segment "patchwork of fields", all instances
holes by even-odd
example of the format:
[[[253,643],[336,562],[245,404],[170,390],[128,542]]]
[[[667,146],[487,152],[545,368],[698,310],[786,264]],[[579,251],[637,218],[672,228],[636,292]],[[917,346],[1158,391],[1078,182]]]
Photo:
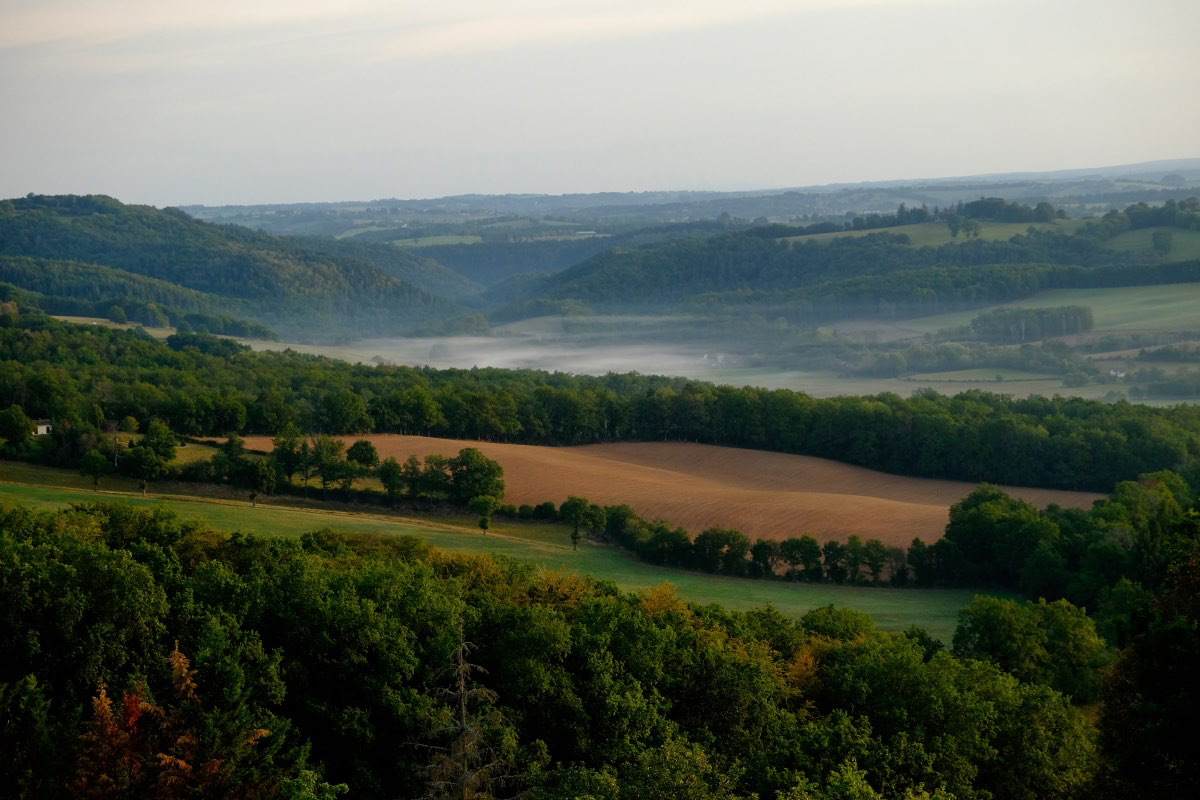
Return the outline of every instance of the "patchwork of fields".
[[[918,590],[767,581],[713,575],[649,565],[617,547],[586,541],[575,551],[570,546],[567,527],[560,523],[495,519],[490,535],[480,535],[474,515],[415,517],[388,514],[382,509],[348,511],[333,504],[316,507],[294,498],[281,497],[252,509],[247,501],[217,490],[220,496],[157,495],[156,490],[197,487],[151,485],[151,497],[141,498],[134,481],[115,477],[106,478],[99,493],[91,490],[89,481],[72,472],[0,460],[0,503],[24,503],[43,510],[61,509],[71,503],[120,502],[145,507],[166,507],[186,518],[199,520],[221,530],[292,538],[323,527],[354,533],[413,536],[443,549],[486,553],[536,562],[544,567],[612,581],[625,591],[644,591],[670,581],[683,599],[700,603],[716,603],[735,611],[770,605],[793,618],[828,603],[869,613],[879,627],[896,632],[916,624],[949,644],[959,611],[972,598],[972,590]]]
[[[393,456],[402,461],[411,455],[455,454],[464,447],[475,447],[503,465],[506,484],[505,502],[535,504],[548,500],[558,503],[574,494],[601,504],[628,504],[643,517],[664,520],[695,533],[713,526],[738,528],[752,538],[783,539],[808,533],[822,540],[856,535],[906,547],[915,536],[930,542],[940,537],[948,519],[948,509],[971,491],[973,484],[897,476],[812,457],[678,442],[621,443],[558,448],[395,435],[369,435],[382,457]],[[1010,492],[1040,507],[1053,503],[1068,507],[1089,508],[1099,494],[1009,487]],[[247,437],[247,447],[269,451],[272,445],[269,437]],[[343,437],[348,444],[359,437]]]

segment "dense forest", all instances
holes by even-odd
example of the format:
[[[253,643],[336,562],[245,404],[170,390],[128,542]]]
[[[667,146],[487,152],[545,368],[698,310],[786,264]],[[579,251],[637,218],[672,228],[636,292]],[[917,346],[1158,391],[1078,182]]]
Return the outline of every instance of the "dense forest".
[[[525,792],[535,798],[919,798],[1182,797],[1197,778],[1195,755],[1185,744],[1195,706],[1196,551],[1194,547],[1169,568],[1146,613],[1136,621],[1104,685],[1098,736],[1062,693],[1050,687],[1055,664],[1069,670],[1077,658],[1046,660],[1033,645],[1040,629],[1060,631],[1045,646],[1075,645],[1085,661],[1095,638],[1087,619],[1055,604],[1027,606],[981,599],[966,610],[951,654],[917,628],[903,635],[881,633],[860,613],[823,607],[793,621],[769,609],[740,613],[683,604],[667,586],[635,597],[606,584],[488,557],[443,553],[406,538],[352,537],[319,530],[291,540],[226,536],[158,511],[99,504],[44,515],[20,508],[0,509],[0,644],[10,656],[0,668],[0,782],[13,797],[214,796],[290,797],[500,797]],[[1034,639],[1008,648],[1026,663],[1007,662],[988,640],[1029,618]]]

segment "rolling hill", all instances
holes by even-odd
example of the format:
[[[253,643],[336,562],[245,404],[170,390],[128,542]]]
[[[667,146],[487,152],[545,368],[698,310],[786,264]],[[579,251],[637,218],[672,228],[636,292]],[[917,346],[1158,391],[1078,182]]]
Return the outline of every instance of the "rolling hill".
[[[133,276],[163,281],[206,296],[204,305],[262,320],[289,336],[306,339],[337,331],[339,335],[410,330],[431,318],[453,316],[459,311],[453,303],[429,293],[365,260],[334,252],[303,239],[278,237],[242,228],[200,222],[176,210],[127,205],[105,196],[33,196],[0,202],[0,258],[35,258],[46,273],[61,273],[61,261],[118,271],[105,274],[115,290],[142,302],[161,296]],[[16,287],[44,293],[54,278],[34,279],[9,264],[4,274]],[[78,297],[78,287],[61,286],[61,297]]]
[[[696,533],[710,527],[733,527],[754,538],[783,539],[804,534],[842,540],[853,534],[880,540],[891,546],[906,547],[914,537],[932,542],[939,538],[948,520],[948,508],[971,492],[973,484],[897,476],[812,457],[679,442],[618,443],[559,448],[396,435],[368,435],[382,457],[393,456],[402,461],[411,455],[452,455],[465,447],[475,447],[505,467],[505,502],[535,504],[548,500],[560,503],[571,495],[581,495],[598,504],[628,504],[642,517],[663,520]],[[1054,502],[1064,507],[1089,508],[1100,494],[1008,487],[1004,490],[1041,507]],[[269,451],[272,447],[270,436],[247,436],[247,447]],[[357,437],[342,437],[348,445]]]

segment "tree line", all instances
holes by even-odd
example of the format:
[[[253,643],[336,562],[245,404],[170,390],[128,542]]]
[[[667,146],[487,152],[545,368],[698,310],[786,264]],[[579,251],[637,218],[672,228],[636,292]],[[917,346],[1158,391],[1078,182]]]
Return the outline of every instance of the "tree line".
[[[1066,336],[1090,331],[1095,324],[1090,308],[1079,306],[1062,306],[1051,308],[1003,308],[984,313],[971,320],[969,327],[972,333],[985,341],[1018,344],[1048,338]]]
[[[949,397],[923,391],[905,399],[893,394],[817,399],[795,391],[717,386],[688,380],[626,374],[593,377],[498,369],[449,370],[348,364],[292,352],[257,354],[205,336],[182,337],[165,344],[138,333],[67,325],[42,317],[18,314],[0,315],[0,409],[16,405],[26,417],[54,419],[54,433],[7,446],[48,463],[73,467],[127,416],[146,424],[157,418],[179,435],[277,434],[290,424],[307,433],[342,434],[390,432],[541,444],[568,445],[608,441],[692,441],[825,457],[898,474],[1032,486],[1110,491],[1118,482],[1166,468],[1192,474],[1200,454],[1200,415],[1194,407],[1153,408],[1125,403],[1106,404],[1074,398],[1011,398],[975,391]]]

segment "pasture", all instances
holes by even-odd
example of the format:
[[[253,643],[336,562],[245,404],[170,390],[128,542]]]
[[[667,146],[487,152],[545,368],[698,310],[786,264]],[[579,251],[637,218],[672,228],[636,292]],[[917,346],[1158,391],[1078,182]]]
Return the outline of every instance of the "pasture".
[[[186,519],[198,520],[220,530],[267,536],[297,537],[302,533],[323,528],[376,534],[413,536],[441,549],[487,553],[535,562],[547,568],[608,579],[626,591],[645,591],[669,581],[684,600],[704,604],[715,603],[736,611],[769,605],[794,618],[814,608],[831,604],[857,609],[870,615],[881,629],[898,631],[916,624],[949,643],[961,608],[971,599],[972,591],[875,588],[739,579],[658,567],[640,562],[617,547],[584,541],[577,551],[571,549],[565,524],[494,520],[493,532],[484,537],[475,526],[475,516],[406,517],[375,511],[351,511],[260,503],[256,509],[241,499],[156,494],[153,484],[149,498],[111,489],[96,492],[77,484],[87,480],[65,471],[0,461],[0,502],[22,503],[44,510],[60,509],[72,503],[115,501],[146,507],[165,506]]]
[[[444,245],[477,244],[482,241],[482,237],[475,235],[436,235],[422,237],[408,238],[392,240],[390,244],[400,247],[432,247]]]
[[[990,307],[904,320],[896,325],[916,335],[932,334],[944,329],[962,327],[981,314],[999,307],[1046,308],[1070,305],[1086,306],[1092,310],[1095,325],[1092,334],[1200,330],[1200,283],[1182,283],[1151,286],[1136,286],[1116,288],[1049,290],[1019,301]]]
[[[535,505],[548,499],[557,505],[573,494],[602,505],[627,504],[646,519],[661,519],[696,534],[709,527],[737,528],[752,538],[781,539],[808,534],[822,541],[849,537],[876,538],[891,546],[907,547],[914,537],[933,542],[940,537],[948,520],[948,509],[975,488],[969,483],[897,476],[814,457],[678,442],[618,443],[569,447],[544,447],[397,435],[377,434],[363,437],[374,443],[382,458],[455,454],[464,447],[475,447],[502,465],[506,487],[504,502]],[[1053,503],[1068,507],[1089,508],[1099,494],[1009,487],[1011,493],[1041,507]],[[267,451],[272,447],[269,436],[246,437],[246,447]],[[341,437],[348,444],[360,437]]]
[[[1147,252],[1153,249],[1153,234],[1158,231],[1168,231],[1172,237],[1172,246],[1168,255],[1170,261],[1181,261],[1195,259],[1200,259],[1200,231],[1181,230],[1177,228],[1160,228],[1156,227],[1127,231],[1116,236],[1104,243],[1106,248],[1123,252]]]
[[[944,222],[928,222],[918,224],[868,230],[845,231],[787,237],[782,240],[801,244],[808,241],[825,242],[848,236],[864,236],[877,233],[906,234],[912,247],[939,247],[950,243],[969,241],[962,233],[956,238],[951,235],[948,225]],[[1041,230],[1053,230],[1065,233],[1072,233],[1084,224],[1082,220],[1058,220],[1053,222],[1033,223],[980,222],[979,239],[987,241],[1007,241],[1016,235],[1025,234],[1030,227]]]

